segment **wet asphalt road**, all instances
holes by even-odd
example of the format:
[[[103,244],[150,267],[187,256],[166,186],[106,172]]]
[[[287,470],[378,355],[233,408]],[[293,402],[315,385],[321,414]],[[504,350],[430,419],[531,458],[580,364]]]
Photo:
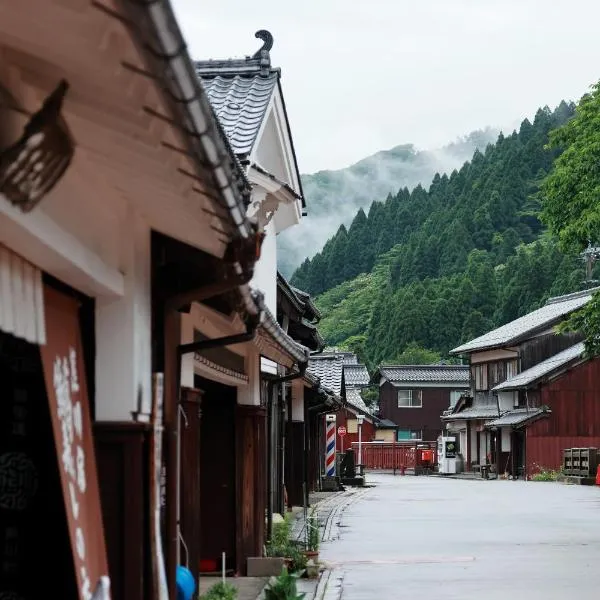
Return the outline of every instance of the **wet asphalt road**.
[[[600,598],[600,488],[549,483],[501,481],[471,481],[425,477],[381,475],[370,474],[367,481],[377,485],[343,511],[337,533],[339,538],[322,544],[320,554],[322,559],[331,565],[333,578],[341,587],[341,599],[346,600],[405,599],[446,600],[522,600],[595,600]]]

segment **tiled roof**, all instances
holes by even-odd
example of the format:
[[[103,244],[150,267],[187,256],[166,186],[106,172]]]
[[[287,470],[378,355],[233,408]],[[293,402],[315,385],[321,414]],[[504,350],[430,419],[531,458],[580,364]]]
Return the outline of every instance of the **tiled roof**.
[[[498,418],[486,423],[486,427],[518,426],[547,415],[551,412],[545,408],[528,409],[526,408],[519,408],[507,412]]]
[[[202,81],[203,86],[218,118],[228,136],[232,148],[237,155],[244,156],[248,155],[252,150],[278,80],[279,74],[278,70],[270,69],[267,73],[261,72],[260,67],[253,71],[219,74],[219,62],[204,61],[196,63],[196,70]]]
[[[398,426],[396,423],[389,419],[385,418],[383,419],[379,419],[377,423],[376,424],[377,427],[384,428],[397,428]]]
[[[581,358],[584,352],[584,343],[580,342],[524,371],[509,379],[493,388],[493,392],[520,389],[536,382],[540,379],[563,367],[572,361],[576,360]]]
[[[442,416],[442,420],[452,420],[475,419],[491,419],[499,416],[498,408],[494,404],[489,406],[480,406],[470,407],[458,412]]]
[[[365,365],[355,364],[346,364],[345,362],[344,367],[345,380],[346,386],[368,386],[370,381],[370,377],[367,369]]]
[[[341,357],[337,356],[320,355],[317,357],[311,357],[308,366],[308,370],[312,375],[317,376],[320,380],[321,385],[341,397],[344,377],[343,368],[343,362]]]
[[[516,342],[537,331],[551,326],[558,322],[567,315],[585,305],[591,298],[592,293],[600,288],[596,288],[550,299],[543,307],[453,349],[450,354],[458,354],[500,347]]]
[[[380,367],[374,377],[376,379],[383,377],[395,384],[407,382],[414,383],[437,382],[441,383],[462,384],[468,387],[469,383],[469,367],[461,365],[385,365]]]
[[[348,364],[355,365],[359,363],[357,355],[351,352],[339,350],[337,347],[327,347],[324,351],[323,355],[335,355],[343,357],[344,364]]]
[[[370,410],[366,405],[363,400],[359,390],[355,388],[350,388],[346,387],[346,397],[347,403],[351,405],[360,411],[370,415]]]

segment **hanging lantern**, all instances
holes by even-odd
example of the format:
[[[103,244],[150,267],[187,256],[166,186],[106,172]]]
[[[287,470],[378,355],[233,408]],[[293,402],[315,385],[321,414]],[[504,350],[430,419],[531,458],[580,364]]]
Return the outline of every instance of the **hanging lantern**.
[[[74,143],[60,113],[64,97],[68,89],[68,83],[62,79],[57,87],[47,98],[39,111],[32,116],[26,125],[20,138],[13,144],[0,152],[0,192],[13,204],[17,206],[24,212],[32,210],[38,203],[58,182],[70,164],[74,151]]]

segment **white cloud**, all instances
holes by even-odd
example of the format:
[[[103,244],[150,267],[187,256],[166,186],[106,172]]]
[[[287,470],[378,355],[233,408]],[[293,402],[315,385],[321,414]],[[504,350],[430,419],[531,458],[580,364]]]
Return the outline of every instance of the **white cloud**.
[[[253,32],[262,28],[269,29],[275,38],[271,61],[282,68],[282,81],[300,167],[303,172],[342,167],[376,151],[410,141],[423,148],[443,145],[457,136],[488,125],[504,126],[532,114],[541,105],[555,106],[562,99],[578,99],[599,76],[600,54],[596,31],[600,16],[600,4],[595,0],[355,0],[305,0],[301,3],[282,0],[224,0],[208,3],[192,0],[172,0],[193,58],[220,58],[253,54],[260,45]]]

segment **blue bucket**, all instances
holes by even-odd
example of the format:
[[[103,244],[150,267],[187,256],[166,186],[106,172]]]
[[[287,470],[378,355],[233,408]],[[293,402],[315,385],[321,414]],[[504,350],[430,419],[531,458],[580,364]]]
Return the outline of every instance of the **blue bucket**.
[[[192,597],[196,589],[196,582],[190,570],[183,566],[178,566],[176,570],[176,578],[177,600],[191,600]]]

